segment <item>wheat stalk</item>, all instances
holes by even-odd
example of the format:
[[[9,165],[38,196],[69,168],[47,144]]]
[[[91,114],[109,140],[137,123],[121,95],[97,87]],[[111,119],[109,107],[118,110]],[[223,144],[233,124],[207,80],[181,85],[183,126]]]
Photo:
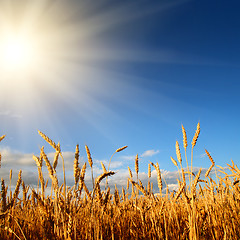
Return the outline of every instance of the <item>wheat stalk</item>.
[[[215,163],[209,152],[205,149],[205,151],[210,160],[212,164],[207,171],[205,175],[206,179],[209,175],[209,174],[214,166],[215,166]]]
[[[116,183],[115,185],[114,198],[115,205],[119,205],[120,201],[119,192],[116,186]]]
[[[178,161],[180,164],[181,165],[182,165],[182,161],[180,149],[178,141],[176,141],[176,146],[175,144],[176,149],[176,153]]]
[[[185,152],[185,157],[187,165],[187,170],[189,173],[190,169],[189,171],[189,166],[188,161],[187,154],[186,150],[188,145],[187,140],[186,130],[185,129],[183,125],[182,124],[182,128],[183,140],[183,144]],[[191,178],[189,174],[189,183],[191,180]]]
[[[191,172],[193,172],[192,167],[193,169],[192,161],[193,163],[193,149],[195,146],[200,133],[200,123],[198,122],[196,131],[194,136],[192,140],[192,141],[191,145],[192,143],[191,156]],[[192,181],[192,175],[191,177],[191,183]]]
[[[42,153],[42,155],[48,170],[50,178],[52,179],[53,186],[55,190],[58,189],[58,180],[56,176],[55,177],[55,173],[51,164],[48,158],[43,149],[42,150],[41,155]]]
[[[1,213],[3,213],[7,210],[6,205],[7,207],[6,195],[6,191],[4,179],[1,179]]]
[[[150,162],[152,166],[156,169],[156,165],[154,163]]]
[[[185,181],[186,183],[184,170],[182,164],[182,159],[181,155],[180,148],[178,141],[176,141],[176,146],[175,144],[176,149],[176,153],[178,161],[180,164],[181,169],[182,173],[182,179],[185,184]],[[172,162],[174,163],[175,160],[171,158]]]
[[[7,136],[5,135],[4,135],[0,137],[0,142]],[[0,152],[0,154],[0,169],[1,167],[2,156]]]
[[[11,184],[12,182],[12,169],[10,169],[9,178],[9,183],[10,181],[9,185],[10,195],[9,193],[10,197],[10,202],[12,198]]]
[[[33,155],[32,157],[33,159],[36,163],[39,168],[43,167],[42,166],[42,163],[40,163],[40,160],[37,156]]]
[[[162,194],[162,190],[163,186],[162,181],[161,174],[158,162],[156,165],[158,167],[156,168],[157,172],[158,185],[160,193],[161,194]]]
[[[79,146],[77,143],[75,152],[74,167],[74,171],[75,187],[76,187],[80,177],[80,173],[79,160]]]
[[[106,193],[105,196],[104,201],[103,199],[103,204],[106,206],[108,202],[110,194],[110,188],[108,188]]]
[[[40,131],[38,130],[39,135],[47,142],[49,143],[49,145],[53,147],[57,152],[61,152],[59,143],[57,146],[55,142],[50,139],[50,138]]]
[[[122,151],[128,147],[129,146],[124,146],[122,147],[117,149],[112,155],[109,161],[108,168],[108,172],[109,170],[112,157],[113,159],[114,154]]]
[[[15,191],[13,195],[13,199],[16,200],[17,196],[18,198],[19,190],[22,180],[21,175],[22,174],[22,170],[20,170],[18,176],[18,178],[16,186]]]
[[[200,167],[200,169],[197,174],[195,178],[191,188],[192,196],[195,194],[196,190],[197,182],[198,184],[199,180],[202,169]]]
[[[207,178],[209,175],[211,171],[214,166],[215,165],[211,165],[208,169],[205,174],[205,178]]]
[[[185,184],[181,184],[181,185],[177,193],[174,198],[174,201],[178,201],[177,200],[183,192],[185,189],[186,184],[185,186]]]
[[[127,187],[126,187],[128,191],[129,189],[129,178],[127,181]]]
[[[128,147],[129,146],[124,146],[122,147],[117,149],[112,155],[109,161],[108,168],[107,172],[108,171],[109,171],[112,158],[113,158],[114,154],[122,151]],[[106,178],[106,182],[105,189],[106,190],[108,183],[108,178]]]
[[[142,192],[144,196],[147,196],[147,193],[143,187],[143,186],[140,185],[136,182],[129,178],[129,180],[138,190]]]
[[[131,169],[130,170],[129,165],[128,167],[129,175],[132,180],[133,176]]]
[[[171,160],[176,167],[178,167],[177,161],[173,158],[171,157],[170,156]]]
[[[86,171],[86,161],[82,167],[80,177],[80,183],[81,185],[84,181],[84,179]]]
[[[89,148],[88,147],[86,144],[85,147],[87,154],[88,161],[91,168],[92,182],[93,188],[94,190],[94,184],[93,169],[93,163]]]
[[[100,183],[103,179],[107,177],[115,174],[115,172],[111,171],[107,172],[106,172],[100,175],[96,180],[96,184],[100,184]]]
[[[138,153],[135,158],[135,170],[137,177],[137,182],[138,180],[139,166],[139,162]]]
[[[5,225],[4,230],[9,232],[9,233],[14,235],[17,239],[21,240],[21,239],[10,227],[6,226]]]
[[[152,163],[151,163],[154,167],[157,173],[158,186],[160,194],[162,195],[162,190],[163,186],[162,181],[161,173],[158,162],[156,165]]]
[[[83,184],[83,188],[87,195],[89,199],[91,199],[91,195],[85,183],[86,182],[81,183]]]
[[[101,160],[101,165],[104,173],[108,172],[107,171],[105,166]]]
[[[55,154],[53,164],[53,168],[56,173],[56,169],[58,162],[60,152],[58,151],[56,151]],[[59,147],[60,149],[60,145],[58,142]]]

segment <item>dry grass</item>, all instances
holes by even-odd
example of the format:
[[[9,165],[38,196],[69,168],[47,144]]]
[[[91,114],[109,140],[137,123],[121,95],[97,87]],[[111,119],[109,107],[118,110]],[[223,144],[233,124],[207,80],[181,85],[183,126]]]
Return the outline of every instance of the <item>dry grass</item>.
[[[37,190],[25,185],[20,172],[16,184],[15,191],[11,194],[11,180],[10,186],[6,186],[4,179],[1,180],[0,231],[0,239],[114,239],[240,239],[240,231],[239,213],[240,207],[240,189],[238,185],[240,181],[240,171],[234,162],[228,165],[229,173],[222,167],[216,169],[214,160],[206,149],[211,165],[204,175],[201,168],[196,175],[192,171],[193,149],[196,144],[200,131],[199,123],[192,141],[191,168],[187,165],[187,169],[183,169],[179,143],[176,143],[176,149],[177,159],[180,165],[171,157],[173,164],[179,168],[178,191],[169,192],[167,186],[165,193],[163,187],[163,178],[158,163],[150,163],[148,169],[148,181],[145,187],[139,177],[139,160],[137,154],[135,162],[136,181],[130,168],[127,188],[120,191],[115,187],[111,192],[108,184],[102,190],[100,182],[115,173],[106,168],[102,162],[103,173],[93,179],[92,173],[93,191],[88,188],[85,182],[85,177],[87,162],[80,168],[79,163],[79,148],[77,144],[73,164],[74,186],[71,188],[67,186],[65,180],[63,185],[59,186],[56,168],[59,155],[62,159],[60,144],[56,144],[42,132],[38,133],[55,149],[56,153],[52,165],[42,147],[40,156],[32,156],[38,167],[39,184]],[[152,177],[151,165],[156,169],[159,194],[153,194],[151,181]],[[47,195],[45,191],[48,183],[44,177],[42,170],[44,161],[51,181],[50,186],[52,190],[51,195]],[[93,161],[88,147],[86,145],[87,158],[92,172]],[[186,154],[187,142],[186,131],[182,125],[183,135],[183,145]],[[215,178],[210,174],[215,166]],[[115,153],[125,150],[126,146],[115,151]],[[130,183],[132,188],[128,191]],[[66,171],[63,166],[63,173]]]

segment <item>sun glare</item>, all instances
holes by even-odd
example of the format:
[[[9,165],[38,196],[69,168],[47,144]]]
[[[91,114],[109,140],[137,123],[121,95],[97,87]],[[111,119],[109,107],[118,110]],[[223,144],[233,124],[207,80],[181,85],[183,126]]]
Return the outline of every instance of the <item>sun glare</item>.
[[[1,64],[5,71],[19,73],[19,71],[25,71],[30,68],[31,68],[31,65],[34,61],[34,52],[33,43],[28,39],[26,39],[22,37],[18,37],[13,35],[14,36],[9,36],[5,38],[3,42],[1,44]]]
[[[79,108],[83,109],[87,108],[94,112],[89,106],[100,106],[95,109],[104,108],[94,96],[93,92],[97,94],[106,90],[105,83],[109,80],[106,80],[105,74],[113,74],[102,68],[104,63],[113,59],[115,55],[109,47],[97,39],[100,34],[100,40],[105,30],[112,26],[110,19],[112,18],[101,11],[95,16],[92,11],[96,11],[86,2],[81,0],[77,1],[69,0],[50,1],[46,0],[40,1],[28,1],[24,0],[12,1],[0,1],[0,87],[1,91],[0,100],[0,116],[3,111],[12,112],[22,116],[24,120],[22,124],[27,125],[27,119],[35,118],[35,122],[31,120],[31,124],[35,124],[36,121],[53,121],[50,116],[55,116],[62,111],[67,111],[67,108],[80,114]],[[88,114],[83,114],[86,119],[88,119]],[[70,106],[66,108],[63,106]]]

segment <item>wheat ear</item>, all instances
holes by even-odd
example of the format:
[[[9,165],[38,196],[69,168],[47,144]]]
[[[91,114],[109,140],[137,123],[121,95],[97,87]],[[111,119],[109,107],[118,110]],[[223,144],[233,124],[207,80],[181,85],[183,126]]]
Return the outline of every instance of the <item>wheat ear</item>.
[[[56,173],[56,169],[58,162],[60,152],[58,151],[56,151],[55,154],[53,164],[53,168]],[[60,144],[58,143],[59,148],[60,148]]]
[[[4,139],[6,135],[4,135],[0,137],[0,142]],[[0,154],[0,169],[1,167],[1,163],[2,157],[0,152]]]
[[[184,170],[182,164],[182,159],[181,155],[180,148],[178,141],[176,141],[176,153],[178,161],[180,164],[181,169],[182,173],[182,179],[184,183],[186,182],[185,177],[185,175]]]
[[[192,141],[191,145],[192,143],[191,156],[191,172],[193,172],[192,167],[193,169],[192,161],[193,163],[193,149],[195,146],[200,133],[200,123],[198,122],[196,131],[194,136],[192,140]],[[191,177],[191,183],[192,181],[192,175]]]
[[[133,175],[131,170],[129,166],[128,167],[129,175],[132,180],[133,176]]]
[[[209,174],[214,166],[215,166],[215,163],[209,152],[205,149],[205,151],[210,160],[212,164],[207,171],[205,175],[206,179],[209,175]]]
[[[54,173],[53,167],[52,166],[48,158],[43,149],[42,150],[41,155],[42,153],[42,155],[48,170],[50,178],[52,179],[52,183],[53,183],[54,190],[58,189],[58,180]]]
[[[91,172],[92,178],[93,189],[94,189],[94,185],[93,170],[93,163],[89,148],[88,147],[86,144],[85,147],[87,154],[88,161],[91,168]]]
[[[135,158],[135,170],[137,177],[137,181],[138,183],[138,179],[139,167],[139,162],[138,153]]]
[[[197,174],[194,180],[193,184],[191,188],[192,196],[195,194],[196,190],[197,182],[198,184],[199,180],[202,169],[200,169]]]
[[[181,184],[181,185],[177,193],[174,198],[174,202],[175,201],[178,199],[185,189],[185,184]]]
[[[101,162],[102,169],[104,173],[107,172],[106,168],[102,161]]]
[[[121,152],[122,151],[128,147],[129,146],[124,146],[122,147],[117,149],[112,155],[109,161],[108,167],[107,171],[109,171],[110,167],[110,164],[113,157],[115,153]],[[105,190],[106,190],[108,183],[108,181],[106,177],[106,181]]]
[[[115,151],[118,152],[122,151],[128,147],[129,146],[126,146],[119,148]]]
[[[22,180],[21,176],[22,172],[22,170],[20,170],[18,175],[18,179],[17,182],[13,196],[13,198],[9,204],[8,203],[7,208],[10,208],[12,205],[13,207],[13,205],[17,199],[18,195],[19,195],[20,187]]]
[[[56,143],[50,139],[50,138],[40,131],[38,130],[39,135],[47,142],[50,144],[48,145],[51,145],[56,151],[61,152],[60,147],[59,145],[56,145]]]
[[[79,146],[77,143],[75,152],[74,167],[74,173],[75,185],[75,189],[77,185],[80,177],[80,173],[79,160]]]
[[[140,185],[136,182],[129,178],[129,180],[138,190],[142,192],[144,196],[147,196],[147,193],[143,187],[143,186]]]
[[[103,179],[107,177],[115,174],[115,172],[111,171],[107,172],[106,172],[100,175],[96,180],[96,184],[100,184],[100,183]]]
[[[187,165],[187,171],[189,172],[190,171],[189,168],[188,160],[187,156],[187,152],[186,152],[188,144],[187,141],[187,136],[186,131],[183,125],[182,124],[182,128],[183,140],[183,144],[185,153],[185,157]],[[189,176],[189,183],[190,181],[190,174]]]
[[[161,173],[158,162],[156,165],[152,163],[151,163],[154,167],[157,172],[157,174],[158,186],[160,194],[162,195],[162,190],[163,186],[162,181]]]
[[[6,189],[4,179],[1,179],[1,213],[3,213],[7,210],[6,205],[7,205],[6,196]]]

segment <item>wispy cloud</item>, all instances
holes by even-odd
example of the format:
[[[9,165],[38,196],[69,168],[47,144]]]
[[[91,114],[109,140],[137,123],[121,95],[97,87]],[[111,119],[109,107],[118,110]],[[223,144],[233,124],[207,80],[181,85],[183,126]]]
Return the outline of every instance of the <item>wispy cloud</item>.
[[[155,150],[151,149],[153,150],[148,150],[141,154],[141,157],[150,157],[159,153],[159,150]]]
[[[0,111],[0,116],[4,117],[17,118],[22,118],[22,115],[15,113],[10,112],[12,111],[7,110],[5,111]]]
[[[157,150],[152,149],[144,151],[142,154],[138,155],[143,158],[147,157],[151,157],[159,153],[161,151]],[[137,155],[127,155],[119,157],[123,160],[128,160],[126,161],[134,160],[136,156]]]
[[[202,154],[201,155],[200,153],[199,158],[205,158],[206,155],[207,157],[207,154],[205,153]],[[198,157],[197,155],[196,157]]]
[[[0,116],[5,116],[9,115],[10,111],[0,111]]]
[[[124,163],[120,160],[118,161],[111,161],[110,166],[111,170],[121,167],[123,164]],[[94,164],[98,164],[96,165],[101,166],[101,161],[105,166],[107,168],[108,168],[109,162],[109,160],[98,160],[94,159]]]
[[[130,160],[134,160],[136,156],[137,155],[127,155],[125,156],[121,156],[121,159],[129,161]]]

